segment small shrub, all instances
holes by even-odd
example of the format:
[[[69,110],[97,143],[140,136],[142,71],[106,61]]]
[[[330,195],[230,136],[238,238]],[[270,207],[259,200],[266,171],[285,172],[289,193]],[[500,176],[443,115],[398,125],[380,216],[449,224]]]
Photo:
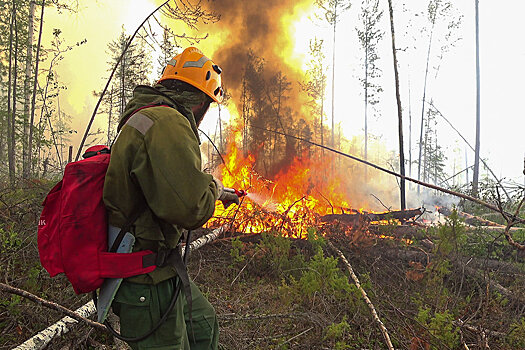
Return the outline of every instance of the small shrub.
[[[293,276],[288,276],[288,284],[286,279],[283,279],[280,289],[281,295],[281,299],[285,304],[296,303],[301,303],[305,305],[310,305],[312,300],[318,296],[328,299],[334,299],[339,302],[343,302],[352,309],[355,309],[357,303],[361,300],[359,292],[356,286],[349,283],[348,279],[338,267],[338,259],[334,257],[325,257],[321,248],[315,255],[305,263],[301,270],[301,274],[297,279]]]
[[[454,316],[447,310],[442,313],[436,312],[432,315],[430,308],[420,308],[416,320],[426,328],[428,332],[441,341],[442,344],[437,344],[437,346],[432,346],[432,349],[441,349],[443,344],[450,348],[457,348],[460,344],[460,337],[458,328],[453,325]]]
[[[350,283],[349,285],[348,279],[337,266],[338,259],[334,257],[325,257],[321,249],[314,256],[307,264],[307,269],[303,271],[302,275],[298,283],[302,294],[311,297],[318,292],[323,293],[328,295],[332,294],[339,299],[345,299],[351,292]]]
[[[441,256],[448,256],[453,252],[458,253],[460,249],[459,249],[466,241],[465,226],[456,209],[454,208],[449,216],[445,220],[445,224],[441,224],[437,227],[436,232],[439,239],[439,242],[436,247],[436,253]]]
[[[22,240],[19,235],[16,231],[9,229],[4,228],[6,227],[0,227],[0,252],[2,255],[6,254],[6,255],[10,252],[16,251],[20,248],[22,244]]]
[[[350,334],[351,327],[346,320],[348,319],[345,315],[340,323],[333,323],[325,329],[325,335],[323,339],[326,341],[335,342],[333,349],[339,350],[350,349],[351,347],[346,343],[345,338],[351,337]]]
[[[230,250],[230,254],[232,261],[230,265],[231,268],[234,268],[245,261],[245,256],[242,252],[244,247],[244,243],[237,237],[231,241],[232,243],[232,247]]]
[[[513,348],[517,349],[521,349],[525,348],[525,318],[521,318],[520,320],[513,323],[510,325],[511,330],[508,336],[506,337],[505,342]]]
[[[257,269],[260,273],[273,275],[279,277],[285,276],[292,271],[296,270],[303,265],[304,261],[303,255],[297,253],[291,249],[292,240],[281,236],[276,233],[262,233],[260,242],[257,246],[255,254],[259,260]]]

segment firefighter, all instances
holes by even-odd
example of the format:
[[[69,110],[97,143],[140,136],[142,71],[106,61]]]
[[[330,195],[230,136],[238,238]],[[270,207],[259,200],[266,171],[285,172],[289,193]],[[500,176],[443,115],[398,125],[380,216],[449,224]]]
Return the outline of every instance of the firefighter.
[[[112,154],[104,185],[104,202],[107,208],[109,224],[122,228],[131,217],[137,217],[130,229],[135,238],[133,251],[150,250],[154,252],[174,253],[181,238],[181,229],[191,230],[200,227],[210,219],[214,211],[216,200],[222,200],[224,196],[223,186],[219,180],[201,171],[200,141],[197,129],[212,102],[221,103],[224,97],[221,82],[221,69],[195,47],[189,47],[169,61],[159,81],[153,87],[140,85],[134,89],[133,95],[120,119],[118,127],[119,134],[111,150]],[[153,272],[124,279],[113,300],[112,309],[120,318],[121,335],[127,337],[137,337],[148,332],[161,318],[172,300],[179,280],[183,280],[174,265],[159,262]],[[191,281],[188,286],[183,286],[172,312],[157,330],[143,340],[127,342],[134,349],[217,349],[219,331],[215,310]],[[191,317],[189,304],[191,300]]]

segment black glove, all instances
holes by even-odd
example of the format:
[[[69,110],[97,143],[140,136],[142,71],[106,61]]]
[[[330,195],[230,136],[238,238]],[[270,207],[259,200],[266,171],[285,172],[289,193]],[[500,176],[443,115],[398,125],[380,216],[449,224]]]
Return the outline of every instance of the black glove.
[[[221,195],[218,199],[218,200],[222,201],[224,208],[227,209],[230,205],[234,203],[238,205],[240,204],[240,200],[238,195],[235,192],[235,190],[227,188],[224,188]]]

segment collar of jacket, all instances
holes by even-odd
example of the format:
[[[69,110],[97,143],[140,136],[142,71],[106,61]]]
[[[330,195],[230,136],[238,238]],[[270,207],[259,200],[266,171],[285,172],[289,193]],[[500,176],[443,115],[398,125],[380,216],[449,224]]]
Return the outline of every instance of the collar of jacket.
[[[133,96],[126,106],[124,113],[121,115],[117,129],[119,132],[125,122],[133,112],[142,107],[150,105],[167,105],[176,109],[188,120],[193,131],[199,143],[201,143],[198,133],[198,130],[193,113],[191,109],[197,97],[191,96],[178,95],[163,86],[158,84],[154,87],[143,85],[136,86],[133,92]]]

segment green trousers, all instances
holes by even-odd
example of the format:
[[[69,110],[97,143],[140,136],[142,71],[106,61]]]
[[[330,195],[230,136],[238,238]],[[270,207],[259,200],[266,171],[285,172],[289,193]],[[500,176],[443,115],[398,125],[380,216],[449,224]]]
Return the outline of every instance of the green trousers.
[[[215,310],[199,290],[195,284],[191,281],[192,299],[192,327],[190,327],[189,315],[185,296],[182,288],[175,306],[162,326],[149,337],[136,343],[127,343],[135,350],[147,349],[168,350],[217,350],[219,331]],[[155,285],[145,285],[123,281],[112,304],[113,311],[119,316],[122,335],[128,337],[138,337],[148,332],[161,318],[171,301],[175,288],[173,280],[167,280]]]

